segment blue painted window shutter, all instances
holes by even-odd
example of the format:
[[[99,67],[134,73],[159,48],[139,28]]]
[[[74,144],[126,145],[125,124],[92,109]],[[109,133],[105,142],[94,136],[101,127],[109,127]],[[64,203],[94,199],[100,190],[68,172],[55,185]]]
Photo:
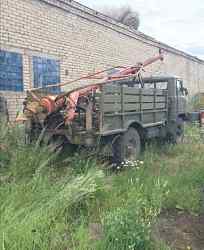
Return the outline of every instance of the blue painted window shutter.
[[[33,68],[34,88],[43,87],[44,87],[55,84],[60,84],[60,62],[57,60],[50,59],[41,57],[35,57],[34,55],[33,60]],[[54,93],[58,93],[60,92],[60,88],[58,87],[52,87],[47,89],[49,90],[47,91]]]
[[[22,92],[24,88],[23,87],[23,68],[22,55],[18,53],[10,52],[2,50],[0,50],[0,90],[3,91],[9,91]]]

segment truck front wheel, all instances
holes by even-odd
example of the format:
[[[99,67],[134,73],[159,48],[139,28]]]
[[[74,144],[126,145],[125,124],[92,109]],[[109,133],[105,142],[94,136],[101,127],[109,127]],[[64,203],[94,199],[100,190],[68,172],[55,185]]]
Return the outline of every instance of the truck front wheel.
[[[136,129],[132,127],[130,127],[127,132],[126,131],[123,135],[119,135],[114,138],[112,146],[113,150],[113,157],[114,163],[119,164],[128,160],[132,161],[138,158],[139,155],[141,151],[141,141],[140,136]]]
[[[175,125],[175,130],[170,133],[167,138],[170,143],[175,144],[182,144],[184,141],[184,122],[180,117]]]

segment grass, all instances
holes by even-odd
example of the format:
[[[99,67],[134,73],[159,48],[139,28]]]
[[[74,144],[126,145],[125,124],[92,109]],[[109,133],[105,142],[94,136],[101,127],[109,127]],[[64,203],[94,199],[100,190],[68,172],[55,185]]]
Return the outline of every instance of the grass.
[[[162,210],[175,209],[195,214],[201,213],[202,205],[202,189],[204,185],[204,173],[203,169],[204,155],[204,146],[200,140],[198,128],[194,126],[187,129],[186,134],[186,141],[185,145],[167,146],[148,146],[142,158],[142,162],[137,162],[123,170],[113,173],[107,169],[95,159],[79,155],[60,161],[58,154],[51,157],[47,148],[41,148],[37,145],[25,146],[23,142],[21,129],[15,128],[9,129],[1,128],[0,139],[1,150],[0,157],[0,250],[53,250],[57,249],[68,250],[152,250],[171,250],[162,242],[153,240],[151,236],[152,227]]]

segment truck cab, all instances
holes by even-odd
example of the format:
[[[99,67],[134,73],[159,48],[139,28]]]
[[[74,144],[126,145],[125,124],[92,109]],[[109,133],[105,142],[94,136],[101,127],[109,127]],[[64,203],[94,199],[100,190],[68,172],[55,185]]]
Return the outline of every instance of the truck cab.
[[[169,119],[175,120],[179,117],[182,117],[184,120],[187,113],[187,103],[186,96],[188,95],[188,91],[187,90],[184,86],[183,84],[183,80],[177,77],[173,77],[169,79],[168,91],[169,101],[170,102],[169,109],[169,115],[170,115]]]
[[[143,84],[144,89],[145,88],[149,87],[149,84],[153,82],[152,87],[156,89],[162,89],[167,91],[167,119],[165,123],[165,126],[161,128],[159,134],[155,135],[161,137],[165,137],[172,138],[170,139],[174,142],[178,142],[183,136],[184,130],[184,122],[188,119],[187,100],[188,90],[184,86],[183,81],[180,77],[176,76],[159,76],[157,77],[149,77],[145,78],[142,80]]]

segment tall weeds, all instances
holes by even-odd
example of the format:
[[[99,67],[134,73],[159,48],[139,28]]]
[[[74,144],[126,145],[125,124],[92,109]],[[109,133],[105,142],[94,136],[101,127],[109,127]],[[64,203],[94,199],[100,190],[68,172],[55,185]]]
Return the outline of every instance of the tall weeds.
[[[55,155],[50,156],[50,152],[46,147],[42,148],[35,145],[26,145],[22,143],[22,139],[20,131],[14,135],[15,131],[8,127],[6,133],[1,135],[1,141],[4,146],[2,154],[9,154],[7,160],[1,158],[1,172],[0,197],[1,201],[0,206],[0,249],[4,250],[42,249],[64,249],[72,244],[71,237],[71,218],[70,214],[76,212],[72,209],[78,205],[86,204],[86,200],[92,198],[100,187],[99,183],[103,176],[102,171],[96,169],[87,171],[85,175],[69,176],[62,177],[58,180],[52,179],[51,171],[53,172]]]
[[[115,173],[104,171],[96,159],[84,157],[77,154],[73,157],[68,157],[61,162],[58,154],[51,154],[48,148],[37,145],[24,145],[23,128],[12,128],[4,124],[0,130],[0,191],[0,250],[84,250],[126,250],[130,249],[135,250],[162,250],[169,249],[164,242],[153,242],[151,235],[152,227],[162,210],[171,209],[183,210],[190,213],[199,213],[202,205],[202,195],[200,191],[204,184],[204,173],[203,169],[204,155],[204,147],[200,138],[198,128],[191,127],[186,130],[187,137],[186,144],[180,145],[155,147],[149,146],[143,156],[142,164],[133,164],[123,171]],[[93,223],[97,229],[93,233],[90,229]]]

